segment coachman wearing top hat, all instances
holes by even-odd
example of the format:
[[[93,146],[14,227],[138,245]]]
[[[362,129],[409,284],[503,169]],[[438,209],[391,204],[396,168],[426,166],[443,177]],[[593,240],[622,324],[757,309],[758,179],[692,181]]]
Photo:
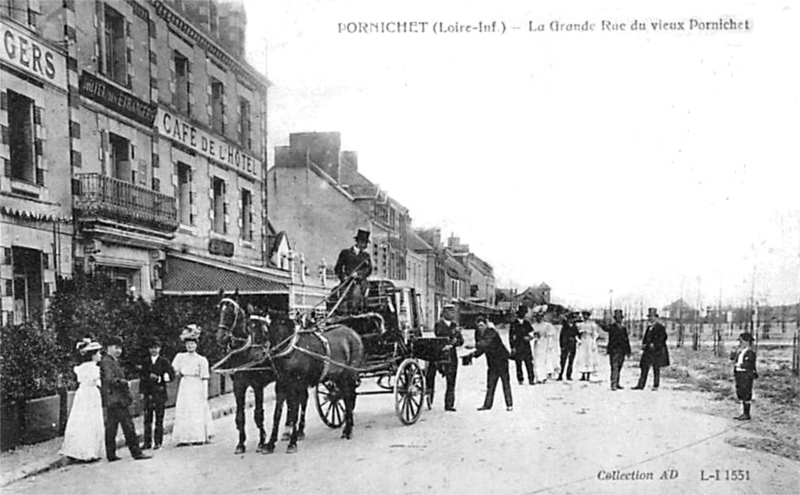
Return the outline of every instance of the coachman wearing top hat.
[[[370,231],[359,229],[355,238],[355,245],[340,252],[334,271],[339,279],[342,287],[350,286],[341,307],[341,313],[348,314],[357,314],[363,310],[367,287],[367,279],[372,272],[372,263],[368,248]]]
[[[645,388],[649,368],[653,367],[653,391],[658,390],[660,383],[660,368],[665,367],[670,365],[669,355],[667,345],[667,335],[665,326],[660,321],[656,308],[648,308],[648,325],[642,340],[643,352],[640,361],[640,375],[638,383],[634,389],[641,390]]]

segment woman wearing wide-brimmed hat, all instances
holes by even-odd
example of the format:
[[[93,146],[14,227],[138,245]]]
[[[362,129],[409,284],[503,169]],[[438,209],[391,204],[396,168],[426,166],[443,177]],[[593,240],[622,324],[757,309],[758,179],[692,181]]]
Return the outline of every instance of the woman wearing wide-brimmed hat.
[[[208,402],[208,381],[210,377],[209,366],[207,359],[196,352],[201,333],[201,329],[197,325],[191,324],[185,327],[180,336],[186,347],[186,352],[176,354],[172,364],[175,373],[180,379],[175,409],[175,419],[173,431],[173,440],[176,445],[203,444],[209,441],[212,420],[210,408]]]
[[[63,442],[60,453],[72,459],[83,461],[90,461],[100,459],[105,456],[106,451],[104,442],[105,432],[100,388],[100,369],[98,365],[101,358],[102,345],[88,337],[77,343],[76,348],[82,361],[79,365],[73,368],[79,384],[67,422]]]

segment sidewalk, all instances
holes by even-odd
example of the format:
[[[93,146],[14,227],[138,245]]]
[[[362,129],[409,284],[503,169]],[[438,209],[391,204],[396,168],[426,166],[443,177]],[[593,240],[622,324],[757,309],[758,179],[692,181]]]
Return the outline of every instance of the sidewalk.
[[[70,461],[58,453],[64,437],[58,437],[48,441],[30,445],[22,445],[13,450],[0,453],[0,488],[13,482],[51,470],[66,466]],[[213,420],[235,413],[235,401],[232,392],[209,399]],[[164,425],[165,441],[168,441],[168,435],[172,432],[175,412],[174,407],[165,410]],[[134,418],[134,424],[141,444],[143,430],[143,418],[139,416]],[[120,428],[117,438],[117,447],[125,449],[125,440]],[[254,403],[253,391],[249,390],[246,399],[247,408],[253,407]],[[265,404],[275,399],[270,393],[265,393]],[[129,455],[126,448],[121,456]],[[107,462],[103,460],[98,462]]]

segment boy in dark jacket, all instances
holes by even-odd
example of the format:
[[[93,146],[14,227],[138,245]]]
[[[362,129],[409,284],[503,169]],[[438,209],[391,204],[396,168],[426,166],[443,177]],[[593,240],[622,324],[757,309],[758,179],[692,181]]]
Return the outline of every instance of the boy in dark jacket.
[[[498,379],[502,380],[504,396],[508,412],[514,409],[509,374],[509,360],[510,354],[503,343],[501,337],[494,328],[489,326],[485,317],[479,316],[476,320],[475,346],[476,350],[467,356],[477,357],[485,353],[487,361],[487,390],[483,406],[477,409],[482,411],[491,409]]]
[[[158,339],[153,338],[148,344],[149,354],[142,362],[140,366],[140,390],[143,396],[144,410],[144,442],[143,449],[152,448],[154,443],[156,450],[161,447],[163,440],[163,423],[165,407],[167,400],[167,383],[175,379],[175,373],[169,361],[160,355],[161,345]],[[153,423],[155,419],[155,434],[153,436]]]
[[[734,375],[737,398],[742,401],[743,409],[743,414],[734,418],[734,419],[743,421],[751,419],[750,411],[752,396],[752,388],[754,379],[759,378],[756,370],[756,354],[752,347],[752,334],[745,332],[740,335],[738,340],[739,348],[731,353],[731,360],[735,362],[734,367]]]

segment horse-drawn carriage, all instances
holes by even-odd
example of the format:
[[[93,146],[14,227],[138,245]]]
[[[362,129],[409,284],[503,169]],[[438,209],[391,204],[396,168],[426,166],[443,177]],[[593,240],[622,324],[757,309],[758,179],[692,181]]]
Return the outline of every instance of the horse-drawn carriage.
[[[343,437],[350,438],[352,430],[352,413],[357,395],[393,394],[396,414],[403,424],[414,424],[419,418],[425,402],[430,409],[434,389],[425,383],[428,366],[441,366],[448,359],[442,348],[448,344],[447,338],[423,337],[418,296],[413,288],[400,286],[388,280],[370,280],[363,309],[355,314],[336,314],[335,309],[343,301],[341,296],[329,299],[327,316],[309,328],[301,328],[300,319],[289,319],[288,315],[260,316],[242,308],[234,299],[224,298],[220,304],[219,336],[231,343],[231,352],[212,368],[220,373],[240,373],[259,371],[268,374],[276,381],[276,393],[286,397],[290,416],[295,417],[299,405],[304,411],[308,387],[315,387],[316,408],[323,422],[332,429],[345,425]],[[362,391],[355,390],[363,381],[376,378],[377,387]],[[289,444],[290,451],[296,448],[297,422]],[[272,439],[266,446],[267,452],[274,448],[275,426]],[[304,423],[301,412],[299,428],[301,436]],[[244,440],[244,429],[240,427],[240,445]]]

